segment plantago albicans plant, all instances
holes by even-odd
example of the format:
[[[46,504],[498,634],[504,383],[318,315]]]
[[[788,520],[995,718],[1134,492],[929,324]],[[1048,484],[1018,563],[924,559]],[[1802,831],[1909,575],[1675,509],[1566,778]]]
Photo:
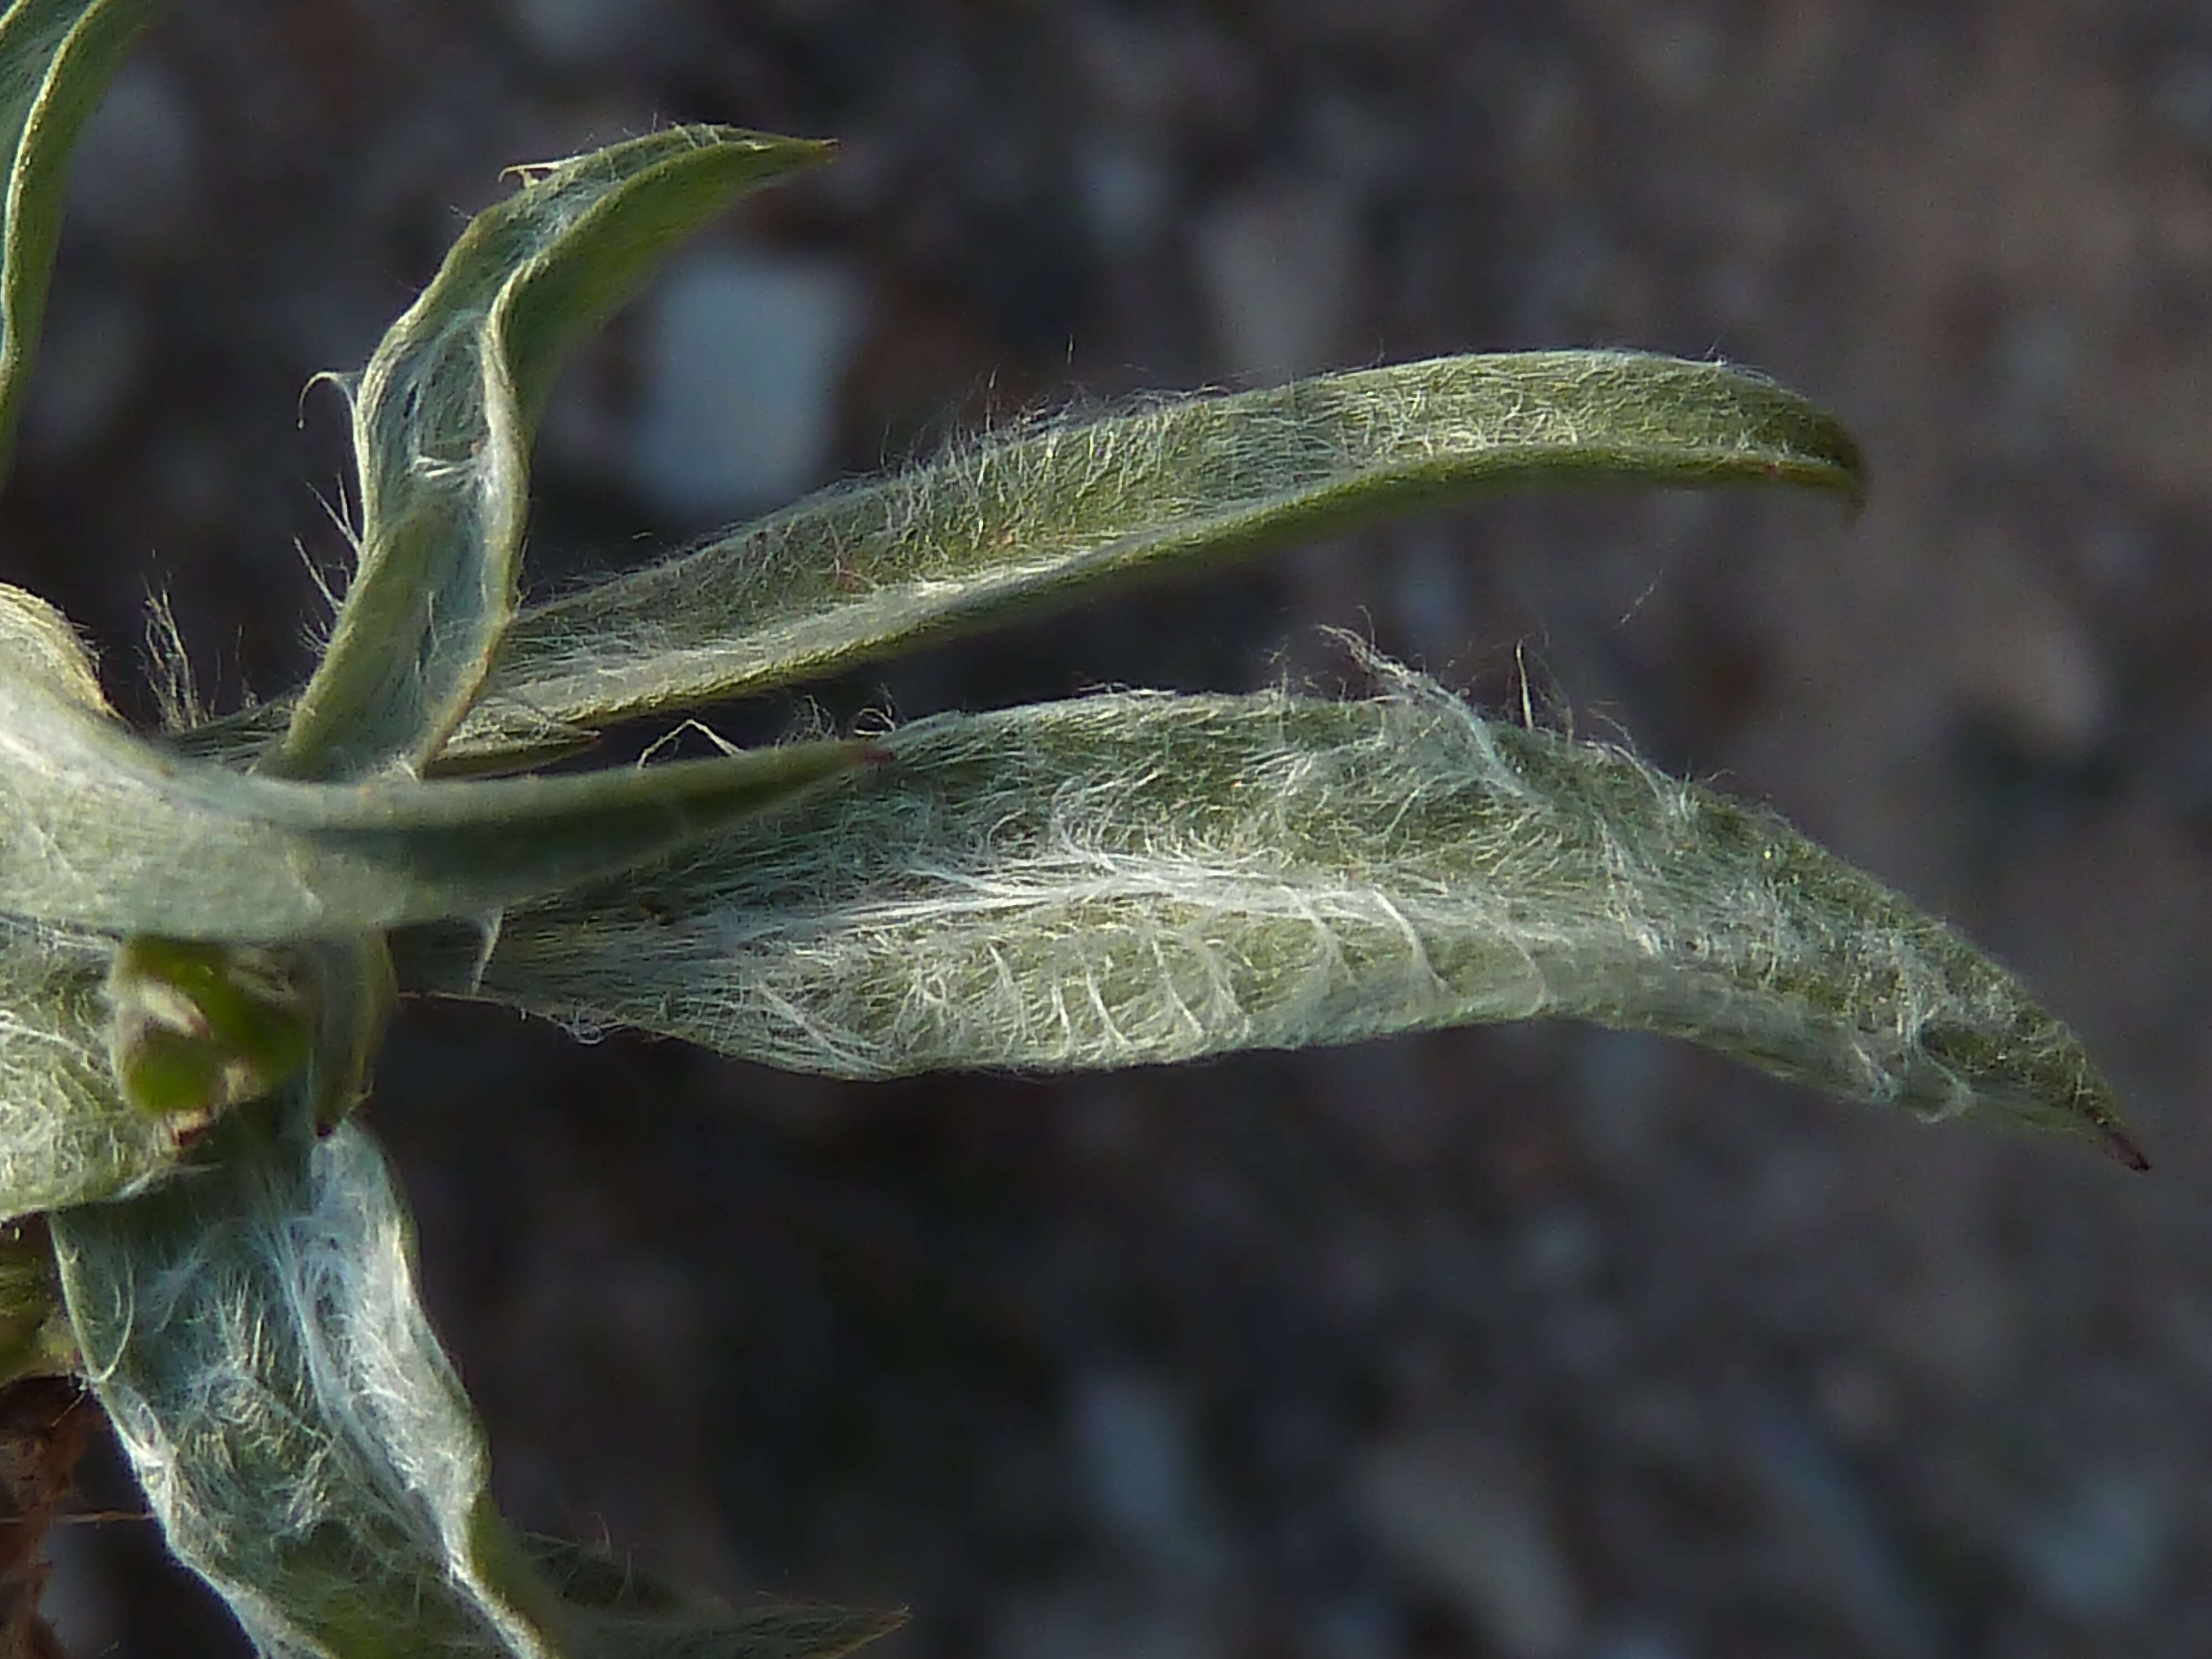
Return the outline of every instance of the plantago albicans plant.
[[[358,1106],[395,995],[483,998],[579,1024],[633,1024],[785,1066],[866,1079],[933,1067],[1107,1067],[1554,1013],[1682,1036],[1823,1091],[1942,1117],[1977,1110],[2084,1136],[2139,1165],[2106,1087],[2071,1036],[1971,944],[1759,809],[1658,775],[1623,752],[1483,716],[1433,683],[1373,659],[1364,701],[1122,693],[921,720],[868,742],[802,742],[710,760],[542,773],[605,729],[793,683],[1177,564],[1249,552],[1365,517],[1522,483],[1777,481],[1856,495],[1860,466],[1848,436],[1795,394],[1729,367],[1608,351],[1445,358],[999,434],[900,475],[828,490],[684,555],[532,608],[519,600],[531,435],[565,350],[635,290],[675,241],[744,194],[827,158],[823,143],[683,127],[539,167],[473,223],[348,389],[359,481],[358,558],[319,666],[296,696],[187,729],[136,734],[118,720],[70,625],[40,599],[0,585],[0,1350],[9,1376],[82,1376],[112,1419],[173,1550],[221,1591],[265,1652],[325,1656],[830,1654],[884,1627],[867,1615],[720,1612],[509,1533],[488,1502],[483,1437],[416,1300],[407,1212]],[[17,0],[0,15],[0,137],[9,161],[0,255],[0,445],[11,429],[39,331],[70,140],[154,0]]]

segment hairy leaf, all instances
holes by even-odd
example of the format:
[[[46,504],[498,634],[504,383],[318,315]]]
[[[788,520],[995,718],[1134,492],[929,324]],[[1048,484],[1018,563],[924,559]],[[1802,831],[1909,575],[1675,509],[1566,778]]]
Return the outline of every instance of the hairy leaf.
[[[502,641],[483,696],[436,761],[439,770],[505,768],[574,749],[599,723],[690,706],[841,671],[876,656],[1048,605],[1073,603],[1142,574],[1261,550],[1383,515],[1528,483],[1787,482],[1856,495],[1862,475],[1856,447],[1829,416],[1762,377],[1723,365],[1620,352],[1565,351],[1455,357],[1313,379],[1267,391],[1182,400],[1085,424],[1050,424],[988,436],[920,470],[822,492],[687,555],[525,610]],[[181,750],[229,760],[254,753],[282,722],[283,704],[228,717],[173,739]]]
[[[775,1603],[737,1612],[642,1583],[584,1551],[512,1534],[490,1503],[483,1433],[417,1301],[413,1229],[381,1153],[357,1123],[317,1138],[297,1110],[285,1130],[242,1114],[220,1125],[198,1176],[143,1198],[62,1211],[52,1222],[62,1286],[86,1367],[174,1553],[222,1593],[263,1651],[315,1659],[392,1659],[424,1653],[534,1659],[835,1659],[900,1623],[901,1614]]]
[[[560,1653],[558,1600],[533,1572],[489,1504],[483,1435],[416,1299],[412,1227],[380,1152],[356,1122],[317,1139],[298,1115],[286,1133],[240,1114],[215,1131],[219,1152],[195,1178],[137,1199],[58,1212],[52,1221],[64,1295],[88,1373],[175,1553],[218,1589],[264,1653],[361,1659],[432,1653],[533,1659]]]
[[[114,945],[104,939],[0,917],[0,1220],[141,1189],[173,1167],[179,1152],[180,1126],[135,1110],[120,1095],[107,1062],[109,1012],[103,988]]]
[[[1267,391],[1181,400],[1090,423],[1045,426],[982,439],[921,470],[817,495],[684,557],[626,574],[526,612],[504,642],[480,703],[448,750],[453,758],[640,714],[684,707],[815,676],[1046,605],[1070,603],[1147,572],[1275,547],[1383,515],[1503,488],[1550,482],[1694,484],[1776,480],[1856,494],[1861,481],[1856,448],[1833,420],[1771,380],[1722,365],[1620,352],[1570,351],[1455,357],[1314,379]]]
[[[884,739],[894,764],[769,826],[737,827],[637,875],[508,915],[488,960],[433,931],[394,940],[402,985],[507,1001],[578,1026],[641,1026],[789,1068],[875,1078],[940,1067],[1115,1067],[1250,1048],[1299,1048],[1449,1024],[1559,1015],[1683,1036],[1827,1092],[1942,1116],[1977,1108],[2093,1137],[2135,1162],[2107,1088],[2071,1036],[1970,943],[1759,810],[1662,776],[1620,751],[1485,720],[1431,684],[1400,674],[1394,695],[1361,702],[1133,694],[919,722]]]
[[[393,765],[418,771],[434,754],[476,694],[517,605],[517,570],[526,508],[528,446],[555,372],[570,348],[637,290],[672,245],[745,192],[827,157],[829,145],[708,127],[685,126],[527,171],[531,180],[511,198],[478,215],[453,248],[434,283],[391,329],[353,389],[355,446],[362,492],[361,560],[325,655],[295,707],[273,769],[294,777],[358,777]]]
[[[67,161],[80,131],[123,58],[163,0],[14,0],[0,15],[0,148],[6,160],[5,202],[0,204],[0,477],[5,474],[40,332],[60,223]]]
[[[143,1190],[175,1166],[185,1147],[224,1109],[267,1091],[306,1065],[316,1034],[364,1042],[390,998],[332,998],[332,962],[365,953],[388,988],[390,965],[380,940],[325,944],[278,951],[144,937],[118,942],[82,930],[83,925],[122,925],[113,915],[60,927],[0,912],[0,1219]],[[79,799],[70,766],[55,762],[78,738],[162,783],[173,783],[180,766],[137,744],[112,717],[87,652],[61,614],[29,595],[0,584],[0,889],[9,896],[0,908],[39,915],[38,897],[98,885],[118,872],[101,860],[117,852],[117,831],[144,830],[112,769],[93,768],[106,786]],[[153,812],[153,838],[125,842],[143,867],[108,896],[154,893],[210,871],[160,832],[223,834],[203,815]],[[234,844],[216,860],[231,885],[268,883],[282,847],[273,842],[258,860]],[[352,1105],[358,1075],[320,1080],[330,1121]],[[227,793],[237,783],[298,792],[201,767]],[[101,820],[121,800],[120,823]]]
[[[77,930],[43,927],[0,913],[0,1222],[50,1207],[137,1189],[173,1164],[179,1148],[175,1126],[147,1119],[122,1100],[106,1063],[107,1013],[104,987],[114,947],[112,941]],[[21,592],[0,584],[0,689],[12,683],[32,687],[66,719],[98,724],[112,719],[88,654],[60,612]],[[10,839],[10,823],[0,819],[0,843]],[[0,803],[10,793],[5,778],[0,777]]]
[[[315,784],[252,775],[165,753],[134,736],[106,714],[88,663],[60,615],[36,598],[0,583],[0,912],[70,926],[243,943],[362,933],[410,920],[490,914],[509,902],[623,867],[744,813],[764,810],[870,757],[866,744],[806,743],[708,760],[551,777],[470,782]]]
[[[101,688],[92,653],[64,614],[45,600],[12,585],[0,582],[0,684],[33,689],[74,715],[92,716],[111,723],[119,723]]]

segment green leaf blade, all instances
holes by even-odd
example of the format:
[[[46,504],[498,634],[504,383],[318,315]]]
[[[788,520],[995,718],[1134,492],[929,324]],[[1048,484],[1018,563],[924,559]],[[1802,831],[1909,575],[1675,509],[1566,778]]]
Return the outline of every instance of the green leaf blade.
[[[558,1598],[532,1571],[489,1503],[483,1435],[416,1298],[412,1226],[380,1152],[356,1123],[319,1138],[234,1120],[224,1126],[222,1152],[195,1179],[132,1200],[60,1211],[51,1219],[63,1291],[88,1371],[175,1553],[223,1595],[262,1650],[337,1659],[384,1659],[432,1652],[511,1659],[554,1659],[564,1648]]]
[[[0,478],[7,471],[41,331],[61,220],[67,164],[77,137],[120,63],[165,0],[15,0],[0,16],[0,152],[6,162],[4,203],[0,203]]]
[[[2107,1088],[2070,1034],[1971,944],[1761,811],[1662,777],[1618,751],[1485,720],[1429,684],[1404,676],[1395,695],[1364,702],[1129,695],[921,722],[885,738],[892,765],[775,823],[733,830],[629,878],[510,914],[489,961],[460,960],[431,933],[394,940],[403,986],[490,998],[580,1026],[638,1025],[781,1066],[865,1079],[944,1067],[1089,1068],[1175,1061],[1232,1049],[1340,1044],[1399,1031],[1553,1015],[1681,1036],[1826,1092],[1942,1116],[1972,1109],[2092,1137],[2126,1160],[2133,1153]]]
[[[222,1594],[261,1651],[315,1659],[412,1659],[422,1653],[507,1659],[836,1659],[902,1623],[902,1613],[774,1603],[739,1611],[648,1584],[584,1550],[514,1534],[492,1506],[483,1431],[418,1301],[413,1224],[381,1152],[356,1121],[315,1136],[301,1097],[279,1127],[264,1117],[227,1120],[195,1179],[130,1200],[64,1209],[51,1218],[52,1257],[0,1264],[33,1294],[8,1302],[35,1315],[48,1261],[57,1267],[71,1338],[174,1553]]]
[[[716,128],[667,131],[538,169],[517,195],[479,215],[449,253],[436,278],[379,345],[354,392],[354,441],[362,490],[361,560],[324,659],[301,695],[270,769],[297,778],[358,777],[394,767],[416,773],[428,763],[475,696],[516,608],[531,439],[556,372],[572,345],[635,293],[672,245],[748,191],[827,157],[828,145]]]
[[[1628,353],[1581,351],[1458,357],[1323,377],[1266,391],[1185,400],[1104,420],[994,436],[911,473],[822,493],[670,562],[623,575],[524,613],[504,641],[481,701],[447,750],[453,760],[534,741],[550,729],[587,727],[825,675],[891,652],[1046,606],[1069,604],[1145,574],[1248,554],[1392,514],[1519,485],[1558,482],[1691,485],[1783,482],[1857,497],[1863,467],[1852,441],[1830,416],[1765,378],[1720,365]]]
[[[0,913],[70,927],[246,944],[342,937],[441,916],[491,916],[508,903],[627,866],[748,813],[769,811],[878,755],[867,743],[805,743],[711,759],[565,775],[471,781],[314,784],[245,774],[167,753],[134,736],[107,714],[88,662],[60,616],[35,598],[0,583]]]

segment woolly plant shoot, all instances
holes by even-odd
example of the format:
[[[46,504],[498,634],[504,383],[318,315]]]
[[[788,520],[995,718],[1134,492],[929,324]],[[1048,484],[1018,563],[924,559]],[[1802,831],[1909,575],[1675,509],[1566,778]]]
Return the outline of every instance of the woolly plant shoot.
[[[1550,1014],[1673,1035],[1831,1094],[1942,1118],[1972,1113],[2082,1136],[2140,1167],[2106,1086],[2068,1031],[1974,945],[1759,808],[1658,774],[1623,751],[1483,715],[1441,686],[1349,645],[1375,688],[1364,700],[1124,693],[921,720],[876,738],[544,774],[607,730],[830,673],[915,644],[1381,514],[1524,483],[1786,483],[1856,497],[1861,468],[1848,435],[1799,396],[1730,367],[1606,350],[1451,357],[1000,432],[899,474],[830,489],[696,549],[537,606],[520,601],[531,436],[565,351],[637,290],[672,247],[744,195],[829,159],[823,143],[684,126],[521,171],[512,195],[477,218],[346,390],[357,472],[356,561],[319,666],[292,696],[155,732],[122,724],[71,624],[32,593],[0,586],[0,1364],[17,1387],[81,1378],[112,1419],[173,1550],[222,1595],[264,1652],[291,1656],[836,1655],[893,1621],[830,1609],[728,1610],[509,1530],[489,1504],[483,1435],[417,1300],[409,1216],[362,1110],[374,1050],[398,997],[482,999],[583,1027],[639,1026],[780,1066],[866,1079],[936,1067],[1105,1068]],[[12,431],[37,343],[70,142],[155,0],[15,0],[0,16],[0,136],[9,159],[0,256],[0,447]]]

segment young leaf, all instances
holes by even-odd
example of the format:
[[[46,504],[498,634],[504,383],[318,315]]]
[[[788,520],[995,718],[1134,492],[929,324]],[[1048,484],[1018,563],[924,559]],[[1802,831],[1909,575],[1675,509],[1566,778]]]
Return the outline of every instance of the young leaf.
[[[379,1150],[356,1122],[318,1139],[297,1114],[286,1133],[241,1113],[216,1127],[219,1152],[196,1177],[134,1200],[59,1211],[51,1218],[62,1285],[87,1370],[173,1552],[221,1591],[262,1651],[337,1659],[425,1654],[547,1659],[562,1652],[560,1607],[491,1507],[483,1432],[416,1300],[413,1229]]]
[[[0,583],[0,912],[79,927],[251,944],[362,933],[410,920],[489,915],[510,902],[617,870],[865,763],[875,751],[865,743],[806,743],[714,759],[558,776],[473,782],[313,784],[251,775],[163,753],[111,719],[67,623],[36,598]]]
[[[0,15],[0,156],[6,163],[4,202],[0,202],[0,477],[4,477],[41,328],[60,221],[67,161],[79,133],[121,60],[163,0],[14,0]]]
[[[1131,694],[919,722],[885,738],[892,766],[771,824],[735,827],[651,869],[509,915],[487,960],[428,933],[394,939],[402,986],[501,1000],[579,1026],[637,1025],[788,1068],[874,1078],[940,1067],[1111,1068],[1250,1048],[1302,1048],[1443,1025],[1562,1015],[1685,1037],[1827,1092],[1943,1116],[1977,1108],[2091,1137],[2136,1163],[2107,1089],[2072,1036],[1967,941],[1759,810],[1659,775],[1622,752],[1485,720],[1431,684],[1400,673],[1393,695],[1364,702]]]
[[[1856,496],[1863,479],[1857,449],[1831,416],[1762,377],[1722,365],[1622,352],[1565,351],[1456,357],[1318,378],[1265,391],[1176,401],[1105,420],[995,434],[911,473],[826,490],[683,556],[523,611],[501,644],[482,696],[434,762],[437,771],[511,769],[578,748],[595,726],[823,676],[925,641],[1085,598],[1145,574],[1261,550],[1375,518],[1528,483],[1612,482],[1676,484],[1784,481]],[[281,726],[286,704],[246,710],[169,739],[179,751],[232,761],[257,753]]]
[[[1528,483],[1790,482],[1856,495],[1862,480],[1856,447],[1833,419],[1767,379],[1722,365],[1624,352],[1560,351],[1455,357],[1322,377],[1264,391],[1176,401],[1103,420],[994,435],[916,471],[819,494],[681,558],[626,574],[525,612],[503,642],[482,698],[446,752],[447,762],[644,713],[677,708],[828,673],[954,631],[1080,599],[1152,571],[1250,553],[1394,513]]]
[[[358,777],[393,766],[416,772],[431,758],[472,699],[514,612],[527,490],[528,446],[556,371],[569,349],[636,291],[672,245],[746,192],[827,157],[829,145],[705,126],[666,131],[538,169],[515,196],[477,216],[448,254],[437,277],[385,337],[352,391],[362,518],[360,562],[325,656],[298,702],[271,769],[301,778]]]

